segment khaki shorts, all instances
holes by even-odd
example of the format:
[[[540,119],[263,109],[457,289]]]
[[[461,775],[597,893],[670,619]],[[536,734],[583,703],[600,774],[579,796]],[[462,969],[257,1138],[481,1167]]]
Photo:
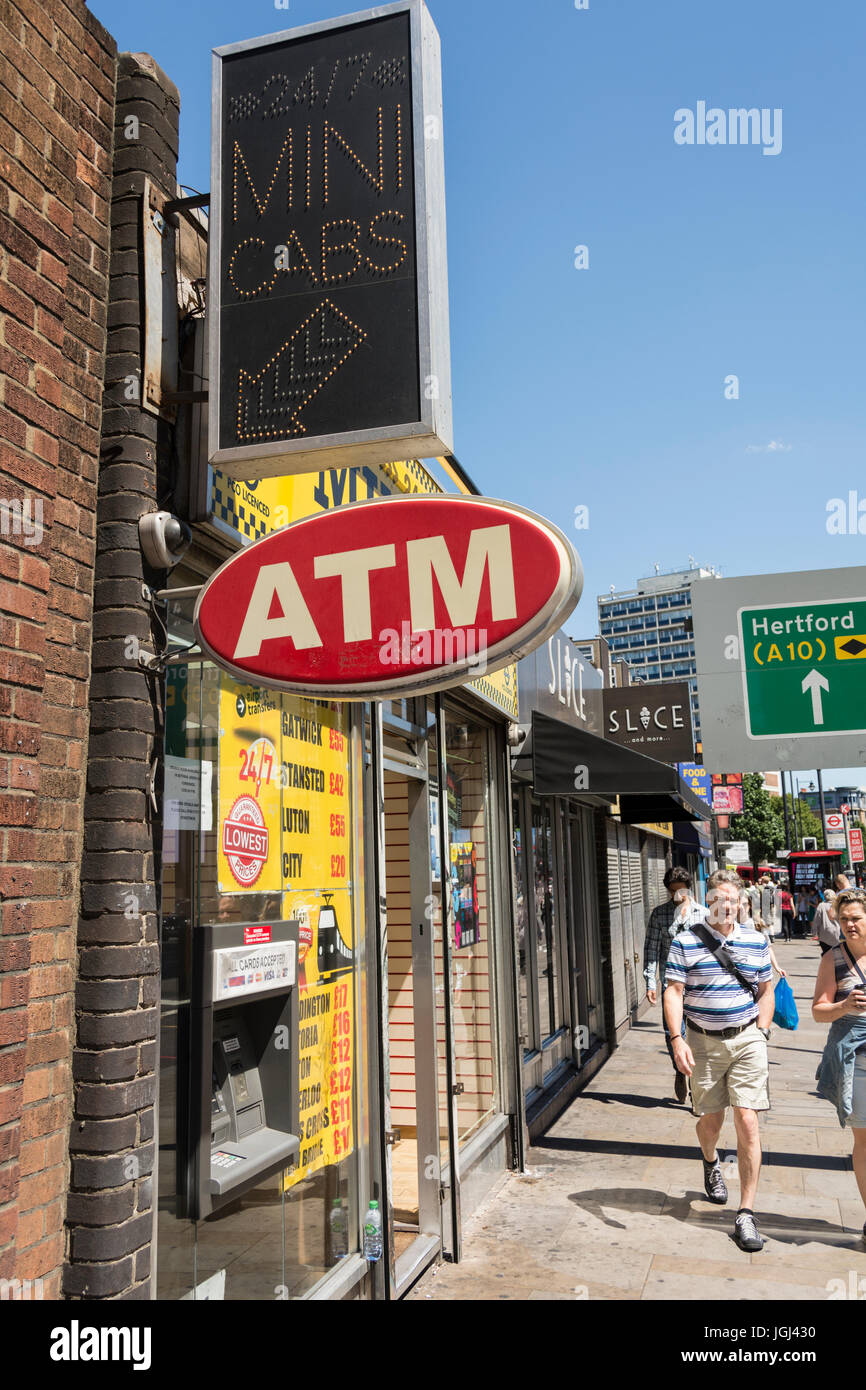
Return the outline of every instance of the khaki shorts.
[[[687,1023],[686,1041],[694,1056],[695,1066],[690,1081],[693,1113],[697,1116],[720,1112],[732,1106],[758,1111],[769,1110],[768,1063],[767,1042],[758,1029],[757,1023],[753,1023],[729,1040],[695,1032]]]

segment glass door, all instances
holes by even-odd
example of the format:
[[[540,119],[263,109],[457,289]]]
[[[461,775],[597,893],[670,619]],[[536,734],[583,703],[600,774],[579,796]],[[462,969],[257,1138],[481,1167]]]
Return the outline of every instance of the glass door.
[[[573,1010],[564,877],[567,848],[560,807],[550,798],[534,798],[527,790],[515,797],[514,815],[517,870],[517,922],[519,974],[519,1009],[524,1062],[524,1083],[527,1094],[544,1085],[553,1072],[572,1055],[571,1024]]]
[[[382,1149],[386,1206],[386,1297],[397,1298],[441,1248],[440,1138],[434,974],[435,865],[432,854],[428,738],[435,744],[435,730],[428,726],[426,702],[414,700],[374,707],[371,746],[377,767],[378,805],[372,819],[378,830],[378,847],[383,1145]]]
[[[579,812],[568,816],[568,883],[567,892],[574,956],[576,1010],[575,1051],[578,1064],[604,1039],[604,1022],[600,946],[598,935],[598,917],[592,891],[592,876],[588,870],[591,854],[594,847],[590,829],[583,814]]]

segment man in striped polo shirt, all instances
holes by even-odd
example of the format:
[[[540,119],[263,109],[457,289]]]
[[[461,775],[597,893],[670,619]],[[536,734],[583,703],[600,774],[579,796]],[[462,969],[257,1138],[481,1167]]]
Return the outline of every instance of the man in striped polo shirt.
[[[768,940],[750,924],[739,924],[741,882],[737,873],[721,870],[710,877],[707,886],[708,922],[687,927],[670,944],[665,981],[664,1010],[677,1068],[690,1079],[693,1113],[698,1117],[697,1134],[703,1157],[705,1190],[710,1200],[723,1206],[728,1198],[716,1147],[728,1106],[732,1107],[737,1136],[741,1202],[735,1223],[734,1240],[744,1251],[759,1251],[764,1243],[757,1230],[753,1209],[761,1166],[761,1151],[758,1112],[769,1109],[767,1042],[775,1006]],[[687,1024],[686,1038],[679,1037],[683,1017]]]

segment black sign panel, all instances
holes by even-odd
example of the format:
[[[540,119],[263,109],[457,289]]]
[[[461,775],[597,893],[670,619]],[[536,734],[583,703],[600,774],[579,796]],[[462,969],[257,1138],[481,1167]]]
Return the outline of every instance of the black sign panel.
[[[689,685],[686,681],[632,686],[604,690],[605,738],[665,762],[688,762],[694,757]]]
[[[371,432],[421,426],[432,419],[431,401],[447,388],[423,347],[430,325],[420,322],[421,259],[429,248],[416,245],[416,103],[412,24],[412,7],[401,13],[288,37],[283,41],[220,51],[218,193],[214,210],[219,222],[218,286],[216,362],[218,409],[212,421],[211,457],[226,472],[225,451],[273,452],[283,443],[299,454],[307,443],[371,444]],[[398,445],[384,457],[405,457]],[[441,159],[441,131],[434,142]]]

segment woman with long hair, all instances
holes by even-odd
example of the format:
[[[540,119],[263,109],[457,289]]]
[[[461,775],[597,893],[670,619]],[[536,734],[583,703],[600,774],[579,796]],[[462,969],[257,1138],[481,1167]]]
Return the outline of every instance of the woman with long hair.
[[[853,1166],[861,1197],[866,1207],[866,891],[848,890],[839,894],[835,906],[843,940],[823,955],[818,972],[812,1010],[814,1021],[832,1025],[817,1074],[819,1096],[834,1103],[841,1124],[853,1131]],[[866,1243],[866,1227],[864,1223],[863,1238]]]

